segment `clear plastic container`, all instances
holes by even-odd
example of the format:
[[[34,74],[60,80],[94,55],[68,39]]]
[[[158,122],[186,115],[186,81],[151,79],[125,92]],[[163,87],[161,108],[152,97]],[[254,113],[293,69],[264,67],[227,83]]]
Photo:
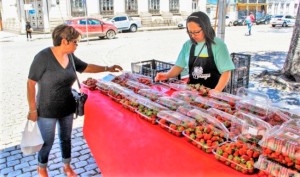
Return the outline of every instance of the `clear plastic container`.
[[[178,107],[182,105],[188,104],[190,104],[184,101],[176,98],[175,98],[167,96],[162,96],[164,97],[159,97],[157,101],[160,104],[164,106],[169,108],[170,109],[175,111]]]
[[[212,89],[209,93],[209,96],[215,99],[217,99],[223,101],[224,101],[232,107],[235,107],[236,103],[242,99],[242,98],[236,95],[231,94],[224,92],[220,92],[213,90]]]
[[[211,98],[201,96],[197,96],[199,97],[196,97],[194,102],[192,104],[199,107],[204,109],[215,108],[231,114],[233,114],[233,112],[230,105],[224,102],[216,100]]]
[[[135,81],[136,81],[145,85],[152,86],[153,84],[151,77],[146,76],[138,74],[132,74],[132,77],[135,79],[131,79]]]
[[[96,84],[96,89],[97,89],[102,93],[106,95],[107,95],[110,88],[110,85],[113,83],[111,82],[106,81],[98,80]]]
[[[241,135],[242,129],[242,121],[233,115],[227,113],[220,110],[213,108],[211,108],[207,110],[209,114],[213,116],[219,120],[219,121],[223,123],[225,127],[229,130],[230,134],[229,137],[231,139],[236,139],[236,138],[240,133]]]
[[[233,142],[226,142],[222,144],[213,150],[216,159],[221,162],[240,172],[247,174],[252,174],[256,172],[254,165],[255,161],[259,158],[259,156],[261,153],[259,149],[248,145],[248,144],[244,143],[241,141],[237,141]]]
[[[133,112],[135,112],[139,105],[139,101],[137,100],[143,100],[148,101],[146,100],[151,101],[146,98],[138,94],[132,93],[126,93],[122,94],[123,96],[123,97],[120,101],[120,102],[123,106],[125,108]]]
[[[208,96],[208,94],[211,89],[207,87],[203,86],[205,85],[197,84],[188,84],[187,87],[188,90],[196,92],[200,95],[203,96]]]
[[[139,94],[145,97],[151,99],[149,100],[155,101],[160,97],[164,96],[164,94],[158,91],[151,89],[141,89],[138,91],[138,95]]]
[[[187,128],[190,127],[194,127],[196,126],[196,122],[195,119],[193,119],[182,114],[174,111],[160,111],[157,115],[158,119],[156,120],[157,122],[160,126],[161,127],[165,129],[169,132],[177,136],[181,136],[183,131]]]
[[[299,169],[298,171],[297,171],[281,165],[275,162],[269,160],[265,157],[261,155],[258,160],[254,165],[255,167],[261,171],[265,172],[268,176],[281,177],[300,177]]]
[[[169,109],[157,103],[153,102],[149,100],[143,100],[139,99],[138,101],[139,107],[138,105],[138,109],[136,109],[136,112],[139,116],[140,117],[154,124],[156,123],[156,120],[158,112],[163,110],[167,110]]]
[[[186,86],[186,82],[185,82],[181,80],[179,80],[175,78],[171,78],[169,79],[164,81],[160,81],[160,84],[162,84],[166,86],[170,87],[175,90],[180,89],[181,90],[183,90],[179,88],[181,88],[181,86],[183,86],[182,88],[185,88]],[[175,86],[174,88],[171,86]],[[178,85],[179,87],[176,86]]]
[[[125,85],[126,85],[126,87],[132,90],[136,93],[139,93],[137,92],[141,89],[150,89],[150,86],[134,81],[130,80],[128,80]]]
[[[193,128],[189,128],[185,129],[182,133],[188,141],[200,149],[207,153],[212,153],[213,149],[217,147],[218,145],[227,141],[228,135],[227,133],[217,128],[214,125],[205,123],[201,125],[197,125],[197,126]]]
[[[184,104],[184,105],[179,106],[176,111],[181,113],[182,114],[186,115],[187,116],[188,116],[188,112],[192,110],[193,109],[197,109],[206,113],[209,113],[204,109],[188,104]]]
[[[123,94],[129,94],[133,93],[133,91],[124,87],[121,86],[117,84],[111,84],[109,87],[108,96],[112,98],[114,101],[119,102],[121,102],[119,101],[123,98]]]
[[[292,169],[300,171],[300,129],[299,127],[291,126],[287,126],[296,123],[296,120],[291,120],[287,123],[280,127],[278,126],[273,127],[263,139],[259,143],[263,149],[263,155],[279,163]]]
[[[253,143],[257,144],[266,134],[266,132],[272,128],[272,126],[266,122],[257,117],[241,112],[236,112],[234,115],[238,118],[243,121],[242,128],[242,133],[237,137],[241,140],[248,143]]]
[[[236,105],[236,109],[238,110],[242,110],[256,114],[263,117],[267,115],[269,110],[269,105],[271,105],[271,102],[268,96],[265,94],[247,89],[242,87],[243,88],[239,88],[237,92],[237,95],[242,98]]]
[[[96,88],[96,86],[97,80],[93,78],[90,77],[86,79],[87,80],[82,81],[82,86],[89,89],[90,90],[95,90]]]
[[[281,112],[280,110],[276,109],[272,108],[274,109],[270,109],[265,119],[263,120],[269,123],[270,125],[274,126],[278,125],[282,125],[285,122],[291,119],[290,118],[288,115],[287,115]]]
[[[176,91],[172,93],[171,97],[179,99],[190,103],[193,102],[198,95],[198,93],[197,92],[187,91]]]

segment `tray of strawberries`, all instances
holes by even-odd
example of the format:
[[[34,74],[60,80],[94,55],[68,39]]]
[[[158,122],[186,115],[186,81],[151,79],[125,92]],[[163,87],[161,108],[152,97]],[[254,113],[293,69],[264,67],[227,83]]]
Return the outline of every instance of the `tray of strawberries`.
[[[199,124],[193,128],[191,127],[185,129],[182,133],[187,140],[198,148],[202,150],[207,153],[212,153],[213,149],[217,147],[218,145],[223,143],[227,141],[228,137],[227,133],[217,128],[212,124],[206,123],[202,123],[204,124]]]
[[[221,162],[234,169],[245,174],[252,174],[256,172],[254,165],[255,163],[258,159],[260,154],[261,154],[261,150],[258,148],[245,143],[241,141],[235,141],[231,142],[226,142],[222,144],[220,144],[217,148],[213,149],[213,153],[216,159]]]
[[[117,84],[111,84],[109,87],[108,96],[115,101],[119,103],[122,98],[124,97],[124,93],[129,93],[127,94],[133,93],[133,91],[121,86]]]
[[[205,85],[197,84],[188,84],[187,86],[187,90],[193,91],[198,93],[199,95],[204,96],[208,96],[209,92],[211,89],[207,87],[203,86]]]
[[[157,115],[159,111],[166,110],[168,110],[169,109],[155,102],[150,101],[152,100],[139,99],[138,102],[139,105],[135,112],[142,118],[152,123],[152,124],[156,124]]]
[[[145,85],[152,86],[153,84],[151,77],[149,77],[147,76],[134,73],[133,75],[132,73],[132,77],[135,78],[131,80],[134,80]]]
[[[287,123],[280,127],[278,126],[273,127],[273,129],[269,131],[268,135],[262,140],[259,143],[261,146],[263,150],[263,155],[274,161],[275,161],[288,168],[293,170],[300,171],[300,128],[295,126],[288,126],[292,123],[296,123],[295,124],[299,123],[299,120],[291,120]]]
[[[171,97],[179,99],[189,103],[193,102],[198,95],[198,93],[197,92],[187,91],[176,91],[172,93]]]
[[[258,169],[260,170],[258,174],[259,177],[296,177],[300,177],[300,175],[299,171],[294,170],[281,165],[281,164],[275,162],[270,160],[267,158],[261,155],[258,160],[255,164],[254,166]]]
[[[242,121],[242,131],[238,138],[239,139],[244,141],[244,142],[256,144],[264,137],[268,130],[269,130],[273,127],[270,124],[253,115],[248,114],[243,112],[237,111],[234,115]]]
[[[127,93],[122,94],[123,98],[120,101],[120,102],[123,106],[125,108],[133,112],[135,112],[139,105],[139,101],[137,100],[148,100],[148,99],[138,94],[132,93],[127,92]]]
[[[209,93],[209,96],[212,98],[217,99],[217,100],[226,102],[228,104],[233,108],[235,108],[236,103],[240,101],[242,98],[236,95],[231,94],[224,92],[220,92],[215,90],[211,90]]]
[[[199,96],[195,98],[194,102],[191,103],[191,104],[204,109],[215,108],[221,110],[230,114],[233,114],[233,112],[230,105],[224,102],[216,100],[211,98],[200,96]]]
[[[177,78],[170,78],[170,79],[163,81],[158,82],[163,85],[167,86],[175,90],[186,90],[186,82],[185,82],[181,80],[175,79]]]
[[[277,125],[281,125],[285,122],[291,119],[288,115],[285,114],[281,111],[277,109],[271,108],[265,118],[264,121],[268,122],[270,125],[275,126]]]
[[[160,104],[170,109],[175,111],[178,107],[183,105],[188,104],[188,103],[182,100],[175,98],[167,96],[162,96],[164,97],[159,97],[157,101]]]
[[[163,93],[153,89],[140,89],[138,92],[138,94],[143,96],[151,100],[151,101],[155,101],[160,97],[164,96],[164,94]]]
[[[230,139],[235,139],[242,131],[242,120],[239,119],[235,116],[222,111],[214,108],[210,108],[206,111],[208,111],[208,113],[216,118],[221,122],[223,123],[225,127],[229,130],[230,134],[230,136],[229,134]]]
[[[111,88],[109,88],[112,83],[112,82],[100,80],[98,80],[96,84],[96,89],[100,91],[102,93],[106,95],[108,95],[109,89]]]
[[[90,90],[95,90],[97,81],[96,79],[90,77],[88,78],[82,82],[82,86],[89,89]]]
[[[181,136],[183,131],[187,128],[196,126],[196,122],[195,119],[193,119],[182,114],[181,113],[169,110],[167,111],[162,111],[158,112],[157,116],[157,120],[156,120],[160,127],[177,136]]]
[[[140,83],[136,81],[130,80],[129,80],[125,83],[125,87],[126,87],[132,90],[136,93],[139,93],[137,92],[141,89],[151,89],[150,86]]]

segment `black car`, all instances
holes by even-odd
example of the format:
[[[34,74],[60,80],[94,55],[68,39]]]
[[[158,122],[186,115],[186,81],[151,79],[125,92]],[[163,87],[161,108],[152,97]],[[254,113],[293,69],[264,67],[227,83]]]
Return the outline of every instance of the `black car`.
[[[267,15],[265,16],[260,18],[256,20],[256,24],[258,25],[261,24],[269,24],[272,17],[271,15]]]
[[[233,22],[233,26],[241,26],[246,25],[245,21],[246,17],[247,16],[243,16],[239,18]]]

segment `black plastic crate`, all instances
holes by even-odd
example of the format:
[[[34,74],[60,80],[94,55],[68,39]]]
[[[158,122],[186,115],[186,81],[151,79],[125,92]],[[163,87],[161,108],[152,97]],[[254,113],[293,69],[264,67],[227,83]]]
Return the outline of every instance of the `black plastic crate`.
[[[225,91],[232,94],[236,94],[238,88],[243,87],[248,88],[249,84],[249,77],[250,69],[251,55],[244,54],[232,53],[231,56],[235,66],[235,68],[231,73],[231,77],[229,82],[225,89]]]
[[[143,75],[151,77],[153,80],[154,82],[154,79],[157,73],[161,72],[165,72],[169,71],[174,64],[169,63],[152,59],[153,60],[149,60],[137,62],[131,63],[131,67],[132,73],[140,74]],[[178,79],[180,79],[180,75],[179,74]]]

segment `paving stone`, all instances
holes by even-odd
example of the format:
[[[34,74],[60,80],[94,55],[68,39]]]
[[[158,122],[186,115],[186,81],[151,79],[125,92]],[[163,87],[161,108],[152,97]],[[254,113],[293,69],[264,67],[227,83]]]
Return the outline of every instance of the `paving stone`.
[[[1,175],[5,175],[11,172],[13,172],[13,167],[9,167],[2,169],[0,173]]]
[[[33,166],[29,166],[25,168],[22,169],[23,172],[30,172],[37,171],[37,166],[35,165]]]
[[[84,168],[78,168],[73,170],[78,174],[80,174],[86,172]]]
[[[74,164],[76,168],[78,168],[86,166],[88,163],[85,161],[82,161],[78,162]]]
[[[61,153],[61,152],[60,148],[55,148],[53,149],[52,147],[51,153],[57,153],[57,152]]]
[[[90,171],[86,171],[88,172],[82,173],[79,175],[82,177],[88,177],[92,176],[96,174],[96,171],[92,170]]]
[[[20,154],[23,152],[19,149],[9,152],[12,154],[10,155]]]
[[[96,166],[98,165],[94,163],[95,164],[90,164],[84,167],[85,170],[88,171],[93,170],[99,167]]]
[[[82,161],[85,160],[91,157],[90,156],[89,154],[85,154],[87,155],[82,155],[78,158]]]
[[[19,177],[31,177],[31,173],[29,172],[16,176]]]
[[[61,174],[62,173],[58,170],[49,171],[48,169],[48,172],[49,176],[53,176],[54,177]]]
[[[31,156],[24,157],[21,159],[21,163],[31,161],[35,159],[35,157],[31,155]]]
[[[3,158],[11,156],[10,155],[10,153],[8,152],[4,152],[0,154],[0,155],[1,160]]]
[[[86,154],[90,154],[90,149],[86,148],[88,149],[84,149],[79,152],[83,155]]]
[[[19,164],[14,167],[15,170],[22,169],[26,167],[29,167],[29,164],[30,163],[27,162]]]
[[[1,164],[0,165],[0,169],[3,169],[7,167],[7,164],[5,163]]]
[[[8,161],[7,164],[8,167],[14,166],[20,163],[20,161],[19,160],[16,160],[12,161]]]
[[[8,174],[7,177],[14,177],[22,174],[22,171],[20,170],[15,170],[17,171],[13,171]]]
[[[78,157],[81,155],[79,152],[72,152],[71,156],[73,157],[71,158]]]
[[[29,163],[31,166],[39,164],[38,163],[37,157],[35,160],[29,161]]]
[[[12,156],[7,157],[7,161],[9,162],[10,161],[17,160],[23,157],[22,156],[21,154],[17,154]]]
[[[91,177],[102,177],[102,174],[96,174],[98,175],[94,175]]]
[[[4,152],[7,152],[12,151],[16,149],[16,146],[11,146],[13,147],[6,148],[2,151]],[[8,136],[7,138],[9,138]]]
[[[93,157],[92,157],[87,160],[87,161],[89,164],[96,163]]]
[[[71,163],[72,164],[79,162],[79,159],[77,158],[72,158]]]

